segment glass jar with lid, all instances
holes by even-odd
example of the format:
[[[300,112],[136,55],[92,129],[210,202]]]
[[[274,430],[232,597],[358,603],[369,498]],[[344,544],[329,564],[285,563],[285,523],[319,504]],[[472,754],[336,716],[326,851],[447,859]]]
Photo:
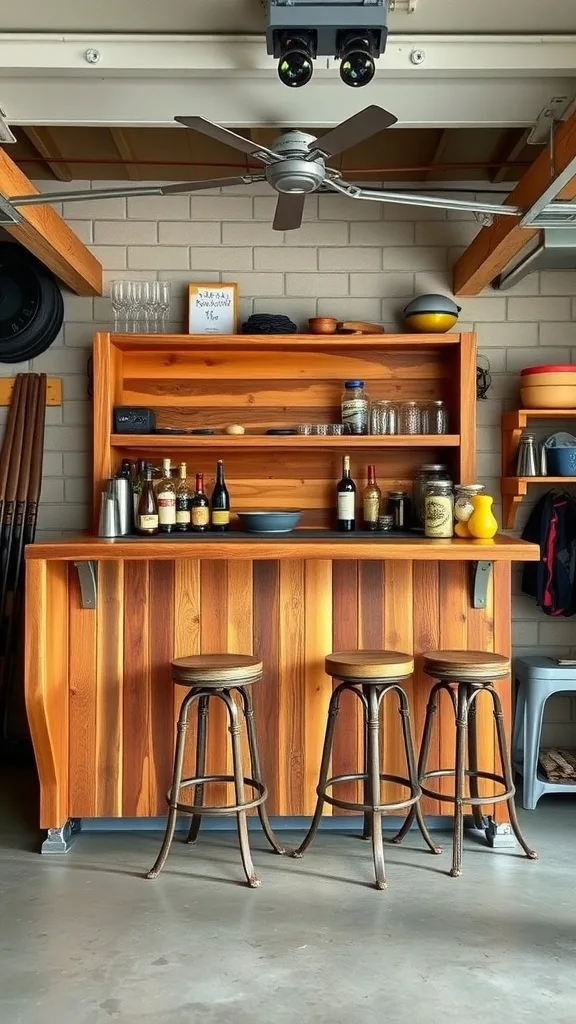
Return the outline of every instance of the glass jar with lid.
[[[426,405],[423,411],[422,418],[422,432],[425,434],[432,434],[439,435],[448,433],[448,414],[444,402],[440,400],[434,400]]]
[[[398,422],[399,421],[398,433],[402,435],[417,435],[422,433],[422,413],[420,405],[417,401],[403,401],[399,408]]]
[[[474,510],[471,500],[471,498],[482,493],[485,489],[483,485],[477,484],[458,484],[455,489],[454,516],[457,521],[461,523],[467,523],[471,516]]]
[[[341,409],[342,423],[348,427],[348,432],[355,435],[363,435],[368,434],[369,420],[369,400],[364,387],[364,380],[349,380],[345,382],[341,402]]]
[[[448,468],[445,464],[423,464],[419,466],[414,479],[413,490],[413,508],[414,526],[421,529],[424,527],[425,500],[426,490],[428,483],[439,480],[443,480],[451,482],[450,474]]]
[[[425,499],[425,536],[432,538],[452,538],[454,531],[454,501],[451,481],[438,480],[428,484]]]

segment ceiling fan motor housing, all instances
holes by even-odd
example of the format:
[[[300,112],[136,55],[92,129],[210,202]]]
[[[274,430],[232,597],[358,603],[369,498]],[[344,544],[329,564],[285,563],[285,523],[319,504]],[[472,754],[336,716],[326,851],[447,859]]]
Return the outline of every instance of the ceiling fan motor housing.
[[[313,135],[297,130],[290,130],[275,140],[272,147],[281,159],[267,166],[265,174],[269,183],[276,191],[287,193],[310,193],[316,191],[325,180],[326,174],[324,160],[319,156],[313,160],[309,159],[310,152],[316,139]]]

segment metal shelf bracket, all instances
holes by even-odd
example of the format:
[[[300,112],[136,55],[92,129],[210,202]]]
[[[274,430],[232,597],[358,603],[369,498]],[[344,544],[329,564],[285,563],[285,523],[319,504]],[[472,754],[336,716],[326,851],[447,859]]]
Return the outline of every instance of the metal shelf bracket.
[[[472,603],[472,607],[476,609],[483,609],[487,608],[488,588],[491,573],[493,566],[493,562],[489,561],[477,561],[471,563]]]
[[[81,605],[83,609],[95,610],[97,607],[97,563],[94,561],[75,561],[74,565],[77,571],[81,594]]]

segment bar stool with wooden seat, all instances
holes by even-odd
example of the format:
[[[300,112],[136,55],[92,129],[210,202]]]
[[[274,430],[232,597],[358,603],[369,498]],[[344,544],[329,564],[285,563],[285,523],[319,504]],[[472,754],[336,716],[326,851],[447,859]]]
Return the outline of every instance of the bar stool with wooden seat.
[[[476,828],[483,828],[481,804],[507,802],[511,827],[520,845],[529,859],[537,859],[537,853],[528,846],[520,829],[514,801],[515,790],[500,697],[493,684],[497,680],[504,678],[511,672],[509,658],[497,654],[469,651],[438,651],[427,653],[423,659],[424,672],[437,680],[430,693],[418,765],[418,777],[423,794],[436,800],[452,803],[454,807],[453,857],[450,876],[461,876],[464,817],[464,805],[472,806]],[[434,720],[437,712],[439,694],[444,691],[449,695],[456,719],[456,746],[455,767],[428,771],[427,766]],[[488,692],[492,701],[502,775],[478,769],[476,703],[479,692]],[[432,778],[455,777],[455,791],[454,796],[431,790],[426,784]],[[479,796],[478,779],[490,781],[504,787],[502,792],[494,796]],[[401,842],[415,818],[412,808],[394,842]],[[466,749],[468,749],[468,768],[466,768]],[[468,778],[470,793],[465,793]]]
[[[203,816],[236,815],[240,848],[244,870],[250,887],[260,886],[251,858],[246,817],[246,810],[257,808],[264,834],[276,853],[284,853],[271,828],[265,806],[268,793],[261,773],[250,686],[262,679],[263,664],[256,657],[233,654],[211,654],[174,659],[171,664],[173,683],[190,687],[182,703],[179,716],[172,786],[167,796],[169,811],[164,840],[156,862],[146,877],[154,880],[163,868],[172,843],[178,811],[191,814],[192,818],[187,843],[195,843]],[[221,699],[227,710],[231,740],[233,775],[205,775],[207,728],[209,703],[212,698]],[[196,775],[182,780],[183,763],[189,710],[194,703],[198,703],[198,722],[196,752]],[[232,783],[235,789],[235,803],[231,805],[204,806],[204,786],[209,783]],[[239,695],[245,720],[251,764],[251,777],[244,776],[241,752],[238,707],[232,691]],[[180,790],[195,786],[194,804],[179,803]],[[245,787],[249,787],[254,793],[251,799],[246,799]]]
[[[416,817],[423,836],[431,851],[436,854],[442,852],[433,841],[425,824],[420,807],[421,790],[418,782],[415,757],[410,725],[410,715],[407,695],[400,684],[412,675],[414,667],[413,656],[391,651],[345,651],[330,654],[325,660],[325,672],[341,683],[334,689],[330,702],[317,793],[318,797],[314,816],[308,832],[293,856],[301,857],[312,841],[317,831],[325,802],[339,808],[362,812],[364,816],[364,838],[372,842],[376,889],[386,889],[386,880],[381,817],[383,813],[410,807]],[[355,694],[361,702],[364,719],[364,767],[362,772],[328,777],[341,694],[347,690]],[[398,696],[408,777],[381,773],[380,724],[380,710],[384,697],[392,691]],[[328,793],[336,784],[362,780],[364,784],[363,804],[337,798]],[[410,797],[399,801],[383,803],[381,799],[381,784],[384,780],[410,789]]]

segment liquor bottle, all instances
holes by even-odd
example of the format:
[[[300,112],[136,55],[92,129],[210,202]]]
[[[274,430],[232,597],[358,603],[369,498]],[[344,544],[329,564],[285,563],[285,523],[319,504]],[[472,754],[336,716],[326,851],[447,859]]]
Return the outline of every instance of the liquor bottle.
[[[363,493],[363,530],[376,531],[378,524],[378,517],[380,513],[381,497],[381,491],[377,484],[374,465],[368,465],[368,482]]]
[[[218,460],[216,480],[211,499],[211,529],[217,532],[229,531],[230,515],[230,503],[229,494],[224,481],[224,469],[222,460]]]
[[[176,488],[176,530],[183,532],[190,529],[191,517],[191,504],[192,496],[187,481],[187,470],[186,463],[179,463],[179,481]]]
[[[150,535],[159,533],[159,515],[158,504],[152,481],[153,467],[147,464],[145,476],[140,494],[136,519],[136,528],[139,533]]]
[[[201,473],[197,473],[195,491],[191,500],[191,529],[195,532],[204,532],[208,530],[210,525],[210,503],[204,491],[204,475]]]
[[[134,509],[134,524],[137,525],[138,510],[140,497],[146,477],[146,471],[147,465],[145,459],[138,459],[136,465],[136,474],[132,482],[132,486]]]
[[[130,459],[123,459],[121,464],[121,468],[118,474],[117,474],[119,478],[125,478],[129,480],[132,480],[133,465]]]
[[[161,478],[156,485],[156,494],[158,503],[159,525],[160,532],[169,533],[174,531],[176,523],[176,489],[171,477],[171,466],[170,459],[163,459],[163,473]]]
[[[337,486],[337,529],[340,531],[351,531],[355,530],[355,509],[356,487],[351,477],[350,470],[350,456],[347,455],[343,457],[343,475]]]

